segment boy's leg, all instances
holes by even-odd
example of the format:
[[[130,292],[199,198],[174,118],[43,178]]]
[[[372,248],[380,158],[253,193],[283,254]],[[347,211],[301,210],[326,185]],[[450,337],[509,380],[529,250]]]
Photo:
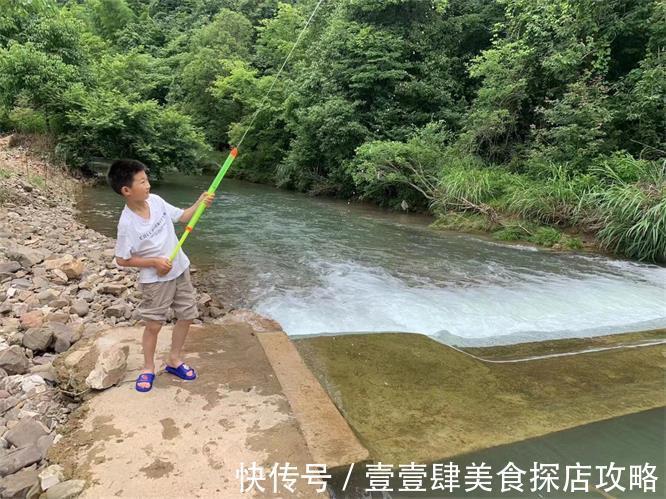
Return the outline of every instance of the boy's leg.
[[[161,330],[162,324],[160,321],[146,321],[146,323],[142,339],[142,343],[144,358],[144,366],[143,373],[155,373],[155,368],[154,359],[158,334]],[[143,388],[148,388],[151,383],[141,382],[138,384]]]
[[[142,300],[139,306],[139,313],[145,324],[142,340],[142,344],[144,357],[144,366],[143,373],[155,373],[155,363],[154,359],[158,335],[164,321],[173,296],[175,292],[175,285],[167,281],[144,284],[139,284],[143,295]],[[139,382],[138,386],[142,388],[149,388],[150,383],[144,382]]]
[[[186,338],[193,320],[198,317],[198,310],[196,304],[196,293],[191,282],[189,268],[183,274],[176,279],[176,290],[172,306],[176,314],[177,321],[173,329],[171,350],[167,364],[175,369],[183,362],[182,357],[182,349]],[[188,370],[186,375],[190,376],[193,374],[192,370]]]
[[[172,336],[171,349],[167,363],[170,366],[176,368],[182,363],[182,349],[191,324],[193,320],[177,320],[177,321],[173,329]],[[193,374],[189,370],[186,375],[190,376]]]

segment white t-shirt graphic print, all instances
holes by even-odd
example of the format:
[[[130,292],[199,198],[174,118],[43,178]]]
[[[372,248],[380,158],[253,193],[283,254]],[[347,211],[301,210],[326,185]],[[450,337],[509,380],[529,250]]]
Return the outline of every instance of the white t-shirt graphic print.
[[[125,206],[119,218],[115,256],[126,259],[136,256],[145,258],[168,257],[179,242],[173,225],[182,215],[184,210],[171,205],[155,194],[150,194],[147,201],[150,209],[150,216],[148,220],[143,218]],[[190,264],[189,260],[181,249],[172,263],[172,270],[164,276],[159,276],[154,267],[140,268],[139,283],[148,283],[173,280],[178,277],[187,269]]]

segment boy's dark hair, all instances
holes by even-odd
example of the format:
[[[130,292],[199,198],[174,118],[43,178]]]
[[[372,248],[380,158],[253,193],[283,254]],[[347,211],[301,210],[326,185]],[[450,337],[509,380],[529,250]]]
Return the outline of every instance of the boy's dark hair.
[[[148,168],[141,162],[137,160],[127,159],[121,159],[113,162],[108,171],[107,178],[109,184],[115,192],[122,195],[121,191],[122,187],[131,187],[135,174],[142,171],[148,172]]]

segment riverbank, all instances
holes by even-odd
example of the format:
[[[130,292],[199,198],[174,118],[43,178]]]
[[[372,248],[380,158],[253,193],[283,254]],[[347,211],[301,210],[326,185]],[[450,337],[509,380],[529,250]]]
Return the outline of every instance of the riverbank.
[[[59,439],[59,430],[90,390],[90,386],[75,386],[56,372],[57,359],[79,343],[113,326],[135,326],[138,322],[136,308],[141,296],[135,286],[136,270],[118,268],[113,260],[115,241],[76,222],[74,195],[85,183],[54,163],[49,154],[49,145],[13,136],[0,138],[0,202],[4,216],[0,220],[0,435],[0,492],[4,498],[25,493],[38,494],[45,484],[42,473],[49,476],[46,486],[63,479],[59,468],[47,468],[48,449]],[[199,288],[198,301],[204,323],[224,316],[230,309]],[[117,380],[108,379],[108,372],[98,375],[98,388],[112,386]],[[75,482],[62,486],[78,488],[82,483]]]
[[[430,226],[433,230],[453,231],[484,236],[503,243],[526,245],[563,252],[583,252],[615,256],[603,249],[593,234],[571,229],[565,231],[550,226],[542,225],[511,217],[499,218],[495,221],[486,215],[480,213],[451,211],[435,215],[435,220]]]

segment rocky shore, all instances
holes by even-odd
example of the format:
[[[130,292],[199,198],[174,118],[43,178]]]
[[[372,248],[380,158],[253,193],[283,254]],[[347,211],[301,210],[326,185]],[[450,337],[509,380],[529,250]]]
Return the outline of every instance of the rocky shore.
[[[48,450],[59,438],[59,429],[88,392],[107,388],[119,382],[125,373],[126,352],[116,346],[105,350],[96,343],[100,332],[111,327],[138,325],[137,307],[142,295],[136,286],[136,270],[117,267],[113,257],[115,241],[87,228],[76,221],[74,193],[86,183],[53,164],[46,153],[37,154],[29,142],[12,136],[0,138],[0,341],[0,498],[44,497],[48,499],[75,497],[85,486],[81,480],[64,480],[61,467],[48,464]],[[199,288],[198,300],[203,322],[221,317],[229,310]],[[93,356],[68,356],[69,347],[84,341],[96,346]],[[73,374],[75,365],[85,360],[90,363],[86,376],[78,379]]]

